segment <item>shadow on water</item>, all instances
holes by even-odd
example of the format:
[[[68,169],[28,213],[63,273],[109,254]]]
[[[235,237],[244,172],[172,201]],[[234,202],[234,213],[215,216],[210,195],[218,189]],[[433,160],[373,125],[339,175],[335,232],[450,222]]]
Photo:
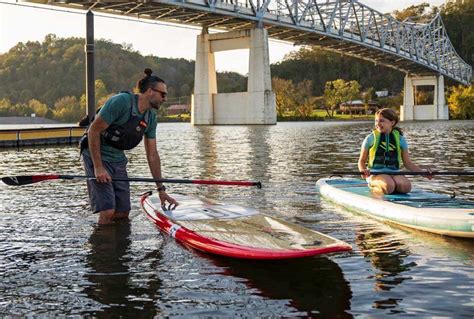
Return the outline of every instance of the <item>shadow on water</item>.
[[[341,269],[336,263],[325,257],[306,258],[295,260],[269,261],[257,261],[241,260],[209,255],[202,253],[197,253],[202,257],[208,259],[215,265],[223,269],[221,274],[246,279],[245,284],[250,288],[258,290],[258,295],[267,298],[277,300],[288,300],[289,305],[299,311],[299,316],[330,318],[351,318],[350,309],[352,294],[349,283],[345,280]]]
[[[83,289],[87,296],[100,304],[99,309],[82,314],[97,317],[108,318],[118,316],[138,318],[148,318],[158,314],[154,303],[155,295],[161,286],[161,281],[154,275],[148,279],[146,287],[135,287],[133,283],[133,275],[127,264],[133,262],[127,254],[131,241],[130,237],[131,231],[129,221],[108,226],[96,227],[90,237],[89,242],[91,250],[87,257],[87,262],[91,270],[85,277],[93,284]],[[158,249],[145,256],[145,260],[151,258],[160,261],[160,250]]]

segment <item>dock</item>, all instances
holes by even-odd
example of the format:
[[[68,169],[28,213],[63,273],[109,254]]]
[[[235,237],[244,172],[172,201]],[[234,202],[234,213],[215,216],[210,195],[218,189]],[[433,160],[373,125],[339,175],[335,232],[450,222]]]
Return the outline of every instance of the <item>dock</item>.
[[[85,128],[77,126],[66,126],[59,124],[58,125],[52,124],[30,127],[27,125],[0,125],[0,148],[18,147],[29,146],[58,144],[72,144],[77,143],[85,132]]]

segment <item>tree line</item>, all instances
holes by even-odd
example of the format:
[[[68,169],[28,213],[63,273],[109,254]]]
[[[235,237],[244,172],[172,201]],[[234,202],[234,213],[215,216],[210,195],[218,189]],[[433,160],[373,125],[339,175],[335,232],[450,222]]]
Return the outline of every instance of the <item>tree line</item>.
[[[42,41],[19,43],[4,54],[0,55],[0,116],[21,116],[32,113],[66,122],[76,121],[85,114],[85,68],[84,39],[75,37],[61,38],[49,33]],[[134,88],[136,81],[144,76],[143,71],[147,66],[167,82],[170,99],[191,95],[194,81],[194,60],[161,58],[154,56],[143,56],[126,44],[116,44],[106,40],[96,40],[95,45],[96,105],[101,105],[107,97],[118,92]],[[235,72],[223,72],[217,74],[219,92],[246,91],[247,81],[245,77]]]
[[[32,113],[65,122],[74,122],[85,114],[85,73],[84,38],[59,38],[51,33],[41,42],[19,43],[4,54],[0,54],[0,116],[21,116]],[[375,98],[374,91],[385,90],[394,93],[395,97],[378,99],[382,106],[395,107],[400,105],[404,74],[396,70],[340,54],[325,51],[315,47],[303,47],[287,55],[282,62],[271,65],[272,81],[276,97],[278,114],[282,115],[289,111],[300,117],[308,117],[314,109],[324,108],[330,117],[341,101],[358,98],[367,101]],[[194,84],[194,60],[161,58],[152,55],[144,56],[127,44],[116,44],[106,40],[97,40],[95,44],[96,102],[99,106],[111,95],[124,90],[129,90],[135,86],[135,81],[143,76],[143,68],[148,67],[167,81],[170,99],[191,95]],[[418,22],[426,22],[440,12],[453,44],[463,59],[472,65],[474,56],[474,5],[472,0],[461,4],[452,3],[430,9],[429,4],[425,3],[392,13],[397,19]],[[472,89],[460,86],[449,90],[448,99],[452,116],[460,118],[474,118],[474,106]],[[247,78],[235,72],[217,73],[218,92],[233,92],[246,91]]]
[[[375,99],[374,91],[387,90],[392,93],[393,97],[376,98],[381,106],[397,108],[402,104],[403,98],[402,94],[404,73],[387,67],[335,53],[325,51],[321,48],[308,46],[290,54],[282,61],[272,66],[273,84],[273,88],[276,94],[277,110],[279,115],[289,112],[304,118],[309,112],[308,100],[312,101],[313,107],[327,110],[330,117],[341,102],[357,99],[361,99],[367,104],[369,100]],[[440,13],[452,44],[463,60],[472,66],[474,61],[474,1],[470,0],[461,3],[450,2],[439,7],[430,7],[429,3],[422,3],[399,11],[395,11],[391,14],[398,20],[420,23],[427,23]],[[447,98],[451,118],[458,119],[474,119],[474,91],[472,86],[448,85]],[[420,101],[427,100],[426,92],[417,92],[416,98]],[[284,92],[292,92],[293,97],[286,96]]]

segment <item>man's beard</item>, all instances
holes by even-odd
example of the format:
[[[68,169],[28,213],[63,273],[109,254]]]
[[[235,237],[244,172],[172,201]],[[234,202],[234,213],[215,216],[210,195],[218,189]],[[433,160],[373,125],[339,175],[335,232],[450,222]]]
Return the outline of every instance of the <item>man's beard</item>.
[[[152,108],[157,110],[159,109],[161,104],[160,102],[155,102],[157,103],[150,102],[150,104]]]

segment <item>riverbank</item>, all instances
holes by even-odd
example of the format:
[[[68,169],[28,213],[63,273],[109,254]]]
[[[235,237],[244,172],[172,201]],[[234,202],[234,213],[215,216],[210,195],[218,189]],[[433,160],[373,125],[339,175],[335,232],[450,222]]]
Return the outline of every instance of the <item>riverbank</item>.
[[[75,123],[61,123],[48,119],[36,117],[4,117],[0,119],[0,148],[18,147],[27,146],[55,144],[70,144],[77,143],[84,133],[85,128],[77,126]],[[303,117],[288,113],[277,118],[277,122],[290,122],[335,121],[362,121],[373,120],[373,116],[359,115],[346,115],[336,114],[332,117],[328,116],[326,111],[322,110],[315,110],[311,116]],[[191,123],[191,116],[188,114],[177,115],[161,117],[157,120],[161,123]]]
[[[277,122],[291,122],[314,121],[360,121],[373,120],[375,115],[361,115],[339,114],[334,114],[333,116],[329,116],[325,110],[316,110],[309,116],[303,117],[289,112],[281,116],[277,116]],[[171,123],[190,122],[191,118],[190,114],[182,114],[178,115],[172,115],[163,117],[159,117],[158,121],[164,123]]]

